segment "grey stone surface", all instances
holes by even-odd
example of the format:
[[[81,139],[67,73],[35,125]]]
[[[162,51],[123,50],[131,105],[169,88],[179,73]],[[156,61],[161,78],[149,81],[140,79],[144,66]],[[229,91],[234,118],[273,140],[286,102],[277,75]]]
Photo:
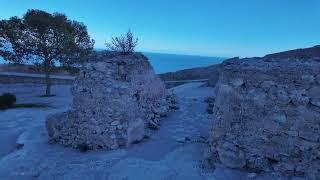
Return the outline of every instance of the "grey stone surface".
[[[218,148],[218,152],[220,161],[225,165],[230,168],[243,168],[246,163],[244,153],[238,148],[231,143],[226,142],[219,147]]]
[[[252,58],[254,59],[240,59],[227,61],[223,63],[223,71],[217,84],[215,90],[216,97],[213,110],[214,116],[214,121],[210,139],[211,158],[216,162],[232,168],[248,169],[257,172],[261,171],[277,173],[290,176],[300,176],[306,178],[315,179],[320,178],[320,85],[319,81],[320,67],[320,63],[318,59],[293,59]]]
[[[142,140],[145,134],[145,124],[143,120],[142,119],[138,119],[137,121],[130,123],[127,132],[127,136],[128,140],[127,144],[129,145],[135,142],[140,141]]]
[[[72,88],[73,100],[73,104],[71,110],[65,113],[53,115],[48,117],[46,123],[50,142],[57,142],[61,144],[75,148],[96,149],[116,149],[123,146],[127,146],[134,142],[140,141],[145,136],[145,129],[148,123],[158,124],[161,118],[167,115],[176,105],[172,94],[167,91],[163,83],[155,74],[146,57],[141,54],[119,55],[102,52],[94,54],[90,57],[88,62],[84,64]]]

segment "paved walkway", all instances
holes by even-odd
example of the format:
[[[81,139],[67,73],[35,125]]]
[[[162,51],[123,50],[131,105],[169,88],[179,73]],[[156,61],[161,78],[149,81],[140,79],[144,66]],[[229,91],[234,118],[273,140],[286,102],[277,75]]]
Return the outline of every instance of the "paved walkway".
[[[28,73],[12,72],[0,72],[0,75],[13,76],[29,77],[40,78],[45,78],[45,75],[44,74]],[[57,79],[61,79],[74,80],[75,78],[74,76],[62,75],[50,75],[51,78]]]

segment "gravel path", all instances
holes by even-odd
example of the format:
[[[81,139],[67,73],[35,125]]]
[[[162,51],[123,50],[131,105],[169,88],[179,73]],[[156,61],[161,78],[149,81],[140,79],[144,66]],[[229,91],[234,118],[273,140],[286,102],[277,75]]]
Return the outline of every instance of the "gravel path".
[[[0,179],[20,180],[29,179],[139,179],[182,179],[186,180],[207,179],[247,179],[249,174],[219,167],[210,173],[203,173],[199,166],[204,152],[208,147],[204,140],[208,137],[212,117],[205,112],[206,106],[203,99],[213,94],[212,88],[201,87],[202,83],[190,83],[172,89],[178,96],[180,109],[174,112],[164,119],[160,129],[151,133],[150,138],[127,149],[122,149],[114,151],[98,151],[80,152],[77,150],[63,147],[59,145],[51,145],[47,143],[47,134],[44,126],[45,118],[48,114],[55,113],[67,110],[70,106],[72,101],[70,93],[70,86],[53,86],[53,92],[58,96],[47,98],[40,98],[44,87],[31,85],[6,85],[0,86],[0,93],[8,91],[13,92],[17,94],[20,102],[31,102],[48,103],[51,108],[39,109],[16,109],[0,111]],[[262,175],[259,179],[265,179]]]

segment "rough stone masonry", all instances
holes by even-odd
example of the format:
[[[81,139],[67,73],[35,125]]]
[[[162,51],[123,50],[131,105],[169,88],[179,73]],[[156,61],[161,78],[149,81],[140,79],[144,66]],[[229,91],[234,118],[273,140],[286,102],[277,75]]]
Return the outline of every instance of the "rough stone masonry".
[[[84,64],[72,87],[73,101],[72,109],[65,113],[53,115],[47,118],[46,125],[50,142],[54,142],[75,148],[96,149],[116,149],[122,146],[127,146],[143,139],[145,135],[145,130],[147,125],[152,125],[157,126],[161,117],[167,116],[171,109],[176,108],[175,100],[172,95],[166,90],[163,82],[156,76],[152,67],[149,63],[147,58],[141,54],[137,53],[127,55],[123,55],[116,53],[99,52],[94,54],[90,57],[88,62]]]
[[[293,58],[287,59],[259,58],[243,59],[227,61],[223,65],[223,70],[219,80],[216,86],[216,100],[214,106],[214,122],[211,134],[210,144],[211,150],[211,159],[228,167],[240,169],[247,169],[258,172],[262,171],[267,172],[274,172],[285,175],[306,177],[312,179],[320,179],[320,58],[306,59],[297,59]]]

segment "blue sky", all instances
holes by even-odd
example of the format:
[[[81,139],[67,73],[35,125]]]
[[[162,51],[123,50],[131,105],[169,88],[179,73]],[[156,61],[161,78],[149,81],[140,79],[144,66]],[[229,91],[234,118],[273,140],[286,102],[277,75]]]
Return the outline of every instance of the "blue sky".
[[[95,39],[97,48],[104,48],[104,43],[112,36],[123,34],[129,27],[140,38],[138,50],[143,51],[198,55],[231,57],[232,56],[260,56],[269,53],[320,44],[320,0],[135,0],[72,0],[0,0],[0,18],[4,19],[14,16],[22,16],[27,10],[32,8],[45,10],[49,12],[64,12],[69,18],[84,22],[87,26],[91,37]]]

